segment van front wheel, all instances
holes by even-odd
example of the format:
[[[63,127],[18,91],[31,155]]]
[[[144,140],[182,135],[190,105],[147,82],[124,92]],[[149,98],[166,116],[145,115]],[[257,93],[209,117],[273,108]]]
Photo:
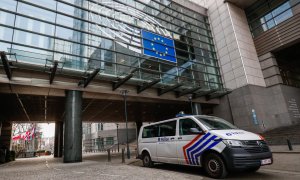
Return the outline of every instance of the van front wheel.
[[[153,163],[149,154],[150,153],[143,153],[142,162],[143,160],[143,166],[146,167],[152,167],[153,165]]]
[[[211,154],[207,154],[207,155],[204,160],[204,167],[206,172],[210,177],[215,178],[225,178],[228,174],[225,164],[222,158],[216,154],[212,153]]]

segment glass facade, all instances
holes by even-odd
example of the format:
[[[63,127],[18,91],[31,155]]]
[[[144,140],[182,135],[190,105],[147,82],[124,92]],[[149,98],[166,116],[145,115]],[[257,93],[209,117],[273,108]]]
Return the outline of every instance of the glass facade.
[[[130,81],[142,82],[155,79],[161,79],[160,85],[170,85],[181,83],[188,87],[200,86],[206,89],[219,89],[223,88],[208,18],[205,16],[181,6],[169,0],[67,0],[16,0],[0,0],[0,51],[16,53],[11,59],[17,58],[18,62],[35,64],[43,68],[53,60],[57,60],[63,73],[71,70],[84,73],[97,68],[101,68],[100,75],[113,78],[125,76],[134,69],[138,69]],[[176,62],[168,62],[163,59],[143,54],[145,48],[142,42],[141,31],[142,29],[174,41]],[[159,53],[154,49],[147,49],[155,53]]]
[[[299,9],[300,0],[260,0],[253,4],[253,5],[246,9],[246,13],[251,32],[252,32],[253,37],[257,37],[258,36],[262,33],[272,28],[282,22],[286,20],[294,15],[294,11],[298,11],[295,9]]]

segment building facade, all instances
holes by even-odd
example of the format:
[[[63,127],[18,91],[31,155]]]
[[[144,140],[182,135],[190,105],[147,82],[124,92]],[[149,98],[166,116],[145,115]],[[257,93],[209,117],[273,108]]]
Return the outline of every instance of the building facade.
[[[104,151],[107,149],[111,149],[115,150],[120,146],[125,145],[127,142],[126,125],[125,123],[83,123],[83,136],[82,141],[83,149],[82,147],[83,152],[91,152]],[[135,141],[136,139],[137,134],[136,125],[135,123],[128,123],[128,142],[131,143]]]
[[[300,121],[299,107],[300,101],[299,90],[299,58],[298,54],[300,37],[299,34],[299,0],[285,0],[241,1],[229,0],[225,1],[211,0],[207,0],[202,4],[207,8],[213,36],[214,36],[218,58],[225,87],[234,90],[227,98],[222,98],[223,103],[214,109],[215,114],[220,116],[227,117],[231,116],[234,124],[242,128],[257,132],[261,132],[280,127],[297,125]],[[228,106],[231,113],[228,113]]]
[[[1,51],[17,54],[9,58],[16,59],[20,62],[29,63],[39,66],[49,65],[53,61],[58,61],[60,69],[67,70],[90,71],[99,68],[105,78],[111,78],[125,74],[138,68],[138,72],[134,74],[133,80],[139,82],[156,79],[160,79],[160,85],[167,85],[181,82],[187,87],[201,86],[204,90],[211,89],[219,89],[223,88],[211,31],[207,16],[196,11],[192,11],[178,4],[168,0],[158,1],[113,1],[109,0],[101,1],[76,0],[64,1],[19,1],[3,0],[1,4]],[[141,33],[141,29],[152,34],[148,36]],[[164,43],[162,38],[166,39]]]

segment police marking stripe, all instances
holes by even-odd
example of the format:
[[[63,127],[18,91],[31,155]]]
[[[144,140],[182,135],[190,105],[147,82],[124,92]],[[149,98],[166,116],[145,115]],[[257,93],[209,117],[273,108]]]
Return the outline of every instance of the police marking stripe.
[[[218,136],[213,135],[213,137],[212,135],[209,139],[204,142],[198,147],[192,151],[191,152],[192,161],[194,165],[198,164],[196,163],[195,154],[200,151],[203,150],[205,150],[204,147]]]
[[[189,160],[189,164],[194,164],[192,160],[192,158],[190,152],[195,148],[201,143],[208,137],[210,136],[210,133],[206,133],[208,134],[205,134],[202,138],[197,141],[191,146],[186,149],[187,155]]]
[[[203,150],[198,152],[198,153],[195,154],[195,158],[197,165],[200,165],[199,158],[200,156],[204,151],[205,150],[207,150],[211,149],[215,146],[220,143],[222,139],[218,139],[217,142],[215,139],[214,142],[209,145],[207,145],[209,146],[204,148],[204,150]]]
[[[202,134],[197,135],[191,142],[190,142],[183,147],[184,156],[187,164],[191,164],[189,162],[188,156],[187,158],[187,153],[186,149],[190,146],[202,136]]]
[[[208,133],[203,136],[199,134],[190,142],[183,147],[183,151],[185,160],[187,164],[198,165],[200,165],[199,159],[198,159],[202,153],[206,150],[212,149],[215,146],[220,142],[221,142],[222,139],[214,140],[218,137],[209,133]]]

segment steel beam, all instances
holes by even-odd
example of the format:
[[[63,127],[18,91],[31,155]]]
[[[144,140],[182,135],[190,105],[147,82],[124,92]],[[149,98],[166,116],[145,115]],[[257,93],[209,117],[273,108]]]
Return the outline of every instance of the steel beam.
[[[197,87],[183,91],[184,92],[177,92],[176,98],[177,97],[178,98],[184,95],[191,94],[200,89],[202,88],[199,86]]]
[[[176,84],[167,88],[163,89],[162,88],[158,89],[158,96],[160,96],[177,88],[183,85],[184,84],[179,83],[177,84]]]
[[[12,73],[8,60],[6,55],[8,55],[3,51],[1,51],[0,54],[3,66],[8,79],[11,80],[12,74]]]
[[[88,74],[87,78],[86,76],[84,80],[79,81],[78,86],[81,86],[83,83],[83,86],[84,88],[88,86],[88,85],[95,77],[99,72],[100,70],[100,68],[96,68],[98,69],[95,69],[92,73]]]
[[[162,79],[157,79],[155,80],[154,80],[148,83],[143,84],[145,85],[139,86],[137,88],[137,92],[138,94],[147,89],[160,82],[161,80]]]
[[[120,78],[117,82],[113,82],[112,89],[114,91],[129,80],[130,79],[132,78],[134,74],[138,69],[137,68],[135,69],[134,70],[129,73],[131,74],[129,74],[125,77],[121,79]]]
[[[54,61],[53,64],[53,66],[50,70],[50,75],[49,80],[50,84],[52,84],[57,70],[58,62],[59,61]]]
[[[221,97],[231,93],[233,91],[229,90],[227,90],[224,92],[211,94],[211,95],[206,96],[206,100],[209,100]]]
[[[210,90],[203,92],[195,94],[193,94],[193,99],[195,99],[201,97],[206,96],[213,93],[217,91],[217,89],[214,89]]]

